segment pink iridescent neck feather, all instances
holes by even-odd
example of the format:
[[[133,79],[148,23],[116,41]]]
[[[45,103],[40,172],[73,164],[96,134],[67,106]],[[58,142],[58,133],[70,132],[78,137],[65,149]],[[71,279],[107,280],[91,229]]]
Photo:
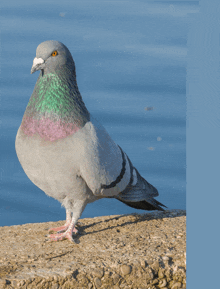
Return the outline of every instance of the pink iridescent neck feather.
[[[39,120],[29,117],[26,116],[23,120],[21,126],[22,131],[28,136],[32,136],[37,134],[44,140],[49,141],[53,141],[64,138],[77,132],[80,128],[75,125],[76,124],[62,122],[62,120],[54,121],[48,118],[42,118]]]

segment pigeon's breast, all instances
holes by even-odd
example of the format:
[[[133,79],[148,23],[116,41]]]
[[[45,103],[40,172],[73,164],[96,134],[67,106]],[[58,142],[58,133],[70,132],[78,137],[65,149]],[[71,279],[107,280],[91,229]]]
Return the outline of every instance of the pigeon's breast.
[[[24,133],[20,126],[17,135],[15,145],[18,158],[25,172],[31,181],[48,195],[62,201],[67,193],[74,191],[75,184],[74,181],[78,173],[78,158],[79,154],[77,150],[77,146],[75,144],[74,135],[51,142],[43,139],[38,135],[34,135],[30,136]]]
[[[50,118],[42,117],[39,119],[35,119],[31,117],[28,116],[24,116],[23,121],[22,119],[21,129],[27,136],[31,137],[35,135],[39,135],[43,140],[50,141],[52,142],[56,140],[65,138],[70,135],[74,134],[76,132],[80,129],[76,124],[69,122],[65,122],[61,119],[57,120],[51,120]]]

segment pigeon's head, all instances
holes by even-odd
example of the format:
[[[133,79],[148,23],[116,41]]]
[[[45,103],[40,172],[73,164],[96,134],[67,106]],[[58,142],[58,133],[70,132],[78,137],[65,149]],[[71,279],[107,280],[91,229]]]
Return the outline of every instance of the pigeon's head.
[[[33,61],[33,65],[31,69],[31,74],[38,70],[43,70],[46,72],[52,72],[59,69],[68,63],[68,65],[73,65],[73,67],[75,67],[73,59],[67,47],[59,41],[50,40],[48,41],[42,42],[37,48],[36,52],[36,56]]]

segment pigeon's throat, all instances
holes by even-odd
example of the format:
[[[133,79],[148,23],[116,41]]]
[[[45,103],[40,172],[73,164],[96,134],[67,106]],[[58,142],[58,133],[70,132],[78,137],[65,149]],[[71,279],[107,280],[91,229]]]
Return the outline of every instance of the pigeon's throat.
[[[42,76],[40,75],[36,84],[34,91],[28,104],[28,108],[33,109],[37,112],[41,114],[57,114],[64,117],[72,113],[74,109],[76,95],[76,91],[74,91],[74,86],[71,82],[61,78],[57,75],[52,73]]]

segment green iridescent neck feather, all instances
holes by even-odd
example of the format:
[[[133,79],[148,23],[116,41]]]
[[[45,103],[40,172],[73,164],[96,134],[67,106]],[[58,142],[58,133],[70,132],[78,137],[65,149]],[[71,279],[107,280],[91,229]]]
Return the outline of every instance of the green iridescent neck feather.
[[[64,71],[60,70],[57,72],[44,74],[41,72],[38,79],[31,97],[26,110],[26,114],[36,119],[40,119],[41,117],[45,117],[49,118],[53,120],[61,119],[67,122],[78,123],[82,128],[90,118],[89,113],[85,106],[77,86],[75,74],[71,71],[65,70]]]

